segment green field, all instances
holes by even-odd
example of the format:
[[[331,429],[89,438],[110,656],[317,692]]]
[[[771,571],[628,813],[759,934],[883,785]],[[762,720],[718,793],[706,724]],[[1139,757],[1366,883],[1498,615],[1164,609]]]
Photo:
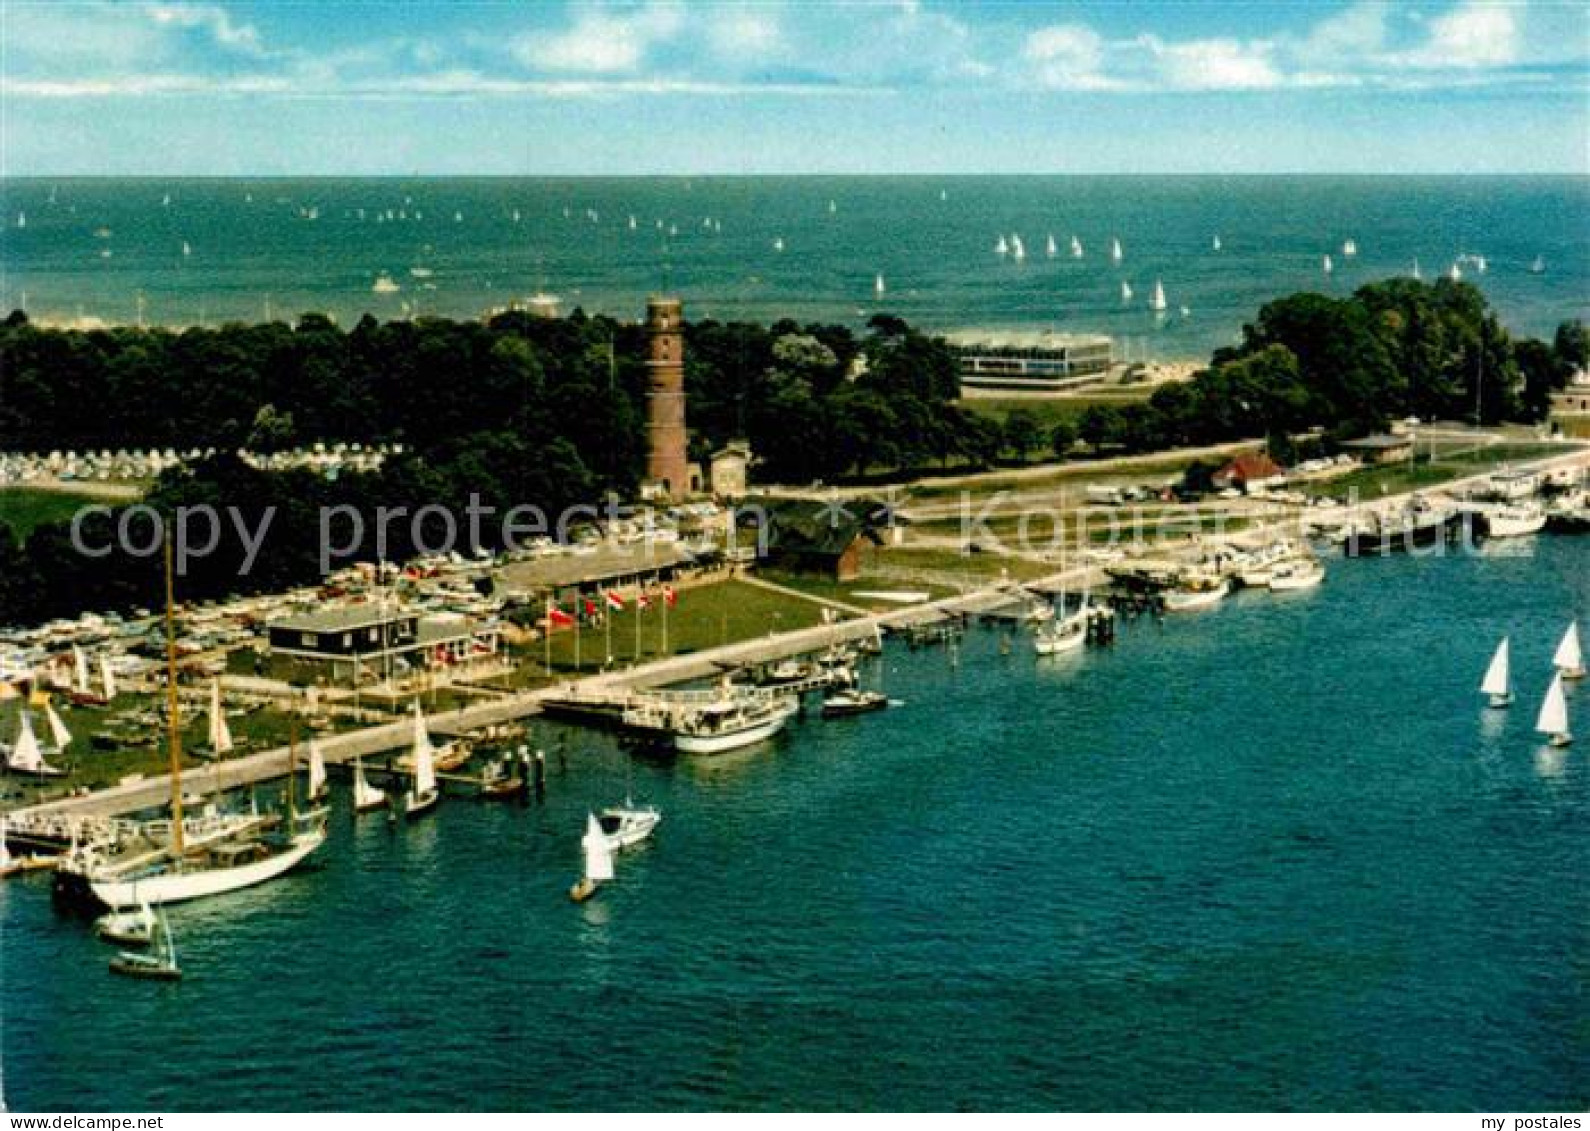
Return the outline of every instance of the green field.
[[[1433,488],[1449,481],[1500,469],[1506,465],[1540,458],[1572,450],[1559,444],[1532,442],[1504,442],[1480,449],[1472,449],[1414,463],[1400,463],[1361,469],[1328,481],[1321,491],[1341,499],[1355,496],[1367,501],[1381,495],[1391,495]]]
[[[1075,424],[1088,409],[1095,406],[1122,407],[1145,402],[1158,386],[1143,384],[1123,386],[1109,392],[1095,391],[1080,395],[1063,397],[981,397],[963,398],[959,403],[966,411],[993,419],[1002,423],[1017,409],[1026,410],[1046,433],[1063,420]]]
[[[19,488],[0,489],[0,524],[9,527],[18,540],[24,540],[36,527],[44,524],[69,520],[81,506],[98,501],[92,497],[69,492]]]

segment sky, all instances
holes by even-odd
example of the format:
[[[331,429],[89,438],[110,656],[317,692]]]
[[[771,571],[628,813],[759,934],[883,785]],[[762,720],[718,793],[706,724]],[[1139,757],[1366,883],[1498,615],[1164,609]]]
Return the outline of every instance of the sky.
[[[1590,173],[1590,0],[1357,0],[954,3],[924,1],[711,3],[659,0],[553,3],[462,0],[241,0],[234,2],[0,0],[0,175],[293,175],[909,173]]]

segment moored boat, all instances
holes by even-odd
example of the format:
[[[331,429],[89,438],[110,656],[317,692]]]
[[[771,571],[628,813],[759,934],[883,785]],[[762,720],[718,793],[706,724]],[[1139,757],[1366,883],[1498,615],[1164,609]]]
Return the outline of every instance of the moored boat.
[[[719,700],[680,716],[673,728],[673,743],[678,752],[690,754],[716,754],[745,747],[769,738],[781,731],[798,706],[792,699],[734,699]]]
[[[1325,570],[1322,564],[1310,558],[1302,558],[1281,563],[1275,567],[1268,582],[1268,588],[1274,592],[1295,591],[1315,588],[1322,583],[1325,577]]]
[[[848,688],[831,693],[824,699],[821,710],[823,717],[828,718],[848,717],[883,710],[889,706],[889,698],[880,691]]]
[[[120,952],[108,963],[111,972],[130,977],[155,980],[179,980],[183,974],[178,964],[174,940],[168,921],[163,913],[158,916],[152,929],[152,934],[159,937],[157,953],[147,954],[125,951]]]
[[[1211,576],[1185,578],[1180,585],[1165,594],[1164,607],[1166,612],[1187,612],[1210,608],[1222,601],[1230,593],[1230,584],[1225,579]]]

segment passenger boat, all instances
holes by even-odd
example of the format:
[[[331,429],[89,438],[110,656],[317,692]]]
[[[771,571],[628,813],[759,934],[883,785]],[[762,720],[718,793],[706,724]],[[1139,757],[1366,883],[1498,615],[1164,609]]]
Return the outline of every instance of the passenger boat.
[[[1164,607],[1166,612],[1184,612],[1201,610],[1212,607],[1224,599],[1230,593],[1230,583],[1224,579],[1212,576],[1187,578],[1178,586],[1165,594]]]
[[[112,972],[130,977],[155,980],[179,980],[182,975],[177,959],[173,935],[166,917],[162,913],[156,921],[156,932],[160,940],[159,953],[147,954],[123,951],[110,961],[109,968]]]
[[[1509,638],[1504,637],[1498,646],[1488,666],[1480,686],[1480,692],[1488,697],[1488,706],[1495,709],[1509,708],[1513,701],[1510,679],[1510,647]]]
[[[1553,657],[1553,664],[1563,680],[1576,680],[1584,678],[1586,673],[1576,621],[1570,623]]]
[[[1325,577],[1325,569],[1320,563],[1311,559],[1296,559],[1279,564],[1274,570],[1268,584],[1269,589],[1276,592],[1305,590],[1314,588],[1321,584]]]
[[[661,820],[661,812],[653,807],[636,807],[631,799],[626,798],[624,805],[604,808],[597,818],[597,823],[606,839],[610,851],[617,852],[637,845],[650,837]]]
[[[570,898],[575,902],[583,902],[595,895],[601,883],[612,881],[614,876],[613,855],[608,839],[595,815],[588,814],[586,833],[582,839],[584,862],[584,873],[581,879],[570,888]]]
[[[884,693],[872,690],[846,689],[831,693],[824,699],[821,710],[823,717],[828,718],[848,717],[883,710],[889,706],[889,699]]]
[[[719,700],[680,716],[673,728],[673,744],[679,752],[689,754],[715,754],[745,747],[764,740],[781,731],[799,704],[792,698],[754,699],[732,698]]]
[[[1559,673],[1554,676],[1537,717],[1536,731],[1547,736],[1548,744],[1554,747],[1564,747],[1571,744],[1572,738],[1568,721],[1566,699],[1563,687],[1563,676]]]

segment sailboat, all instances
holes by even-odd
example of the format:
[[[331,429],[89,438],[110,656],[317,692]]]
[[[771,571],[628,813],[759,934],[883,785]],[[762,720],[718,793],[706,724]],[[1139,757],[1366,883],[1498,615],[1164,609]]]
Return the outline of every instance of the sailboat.
[[[1563,677],[1559,672],[1553,679],[1540,709],[1535,728],[1537,732],[1547,735],[1548,745],[1555,747],[1563,747],[1572,743],[1572,736],[1569,729],[1566,699],[1563,687]]]
[[[610,881],[614,878],[613,855],[609,839],[594,814],[588,814],[587,830],[582,840],[584,856],[584,876],[570,889],[570,898],[576,902],[583,902],[595,894],[599,884]]]
[[[219,680],[212,681],[209,709],[208,730],[208,743],[211,754],[218,759],[233,751],[234,743],[225,715],[219,687]]]
[[[781,252],[785,250],[785,240],[781,237],[775,237],[772,243],[773,250],[777,252]]]
[[[1334,269],[1334,264],[1331,255],[1327,253],[1322,256],[1322,269],[1324,273],[1328,275],[1332,273]]]
[[[8,769],[12,772],[41,777],[60,777],[65,775],[66,771],[47,762],[33,729],[28,712],[25,707],[19,715],[19,734],[7,758]]]
[[[1448,278],[1453,282],[1458,282],[1462,280],[1463,276],[1461,267],[1458,263],[1454,261],[1448,271]]]
[[[184,240],[181,245],[181,249],[183,257],[190,257],[192,253],[191,245],[188,241]]]
[[[1005,237],[1002,233],[998,238],[994,249],[996,254],[1000,256],[1005,256],[1009,254],[1009,246]]]
[[[1576,680],[1584,678],[1586,674],[1576,621],[1571,622],[1553,657],[1553,663],[1562,679],[1567,680]]]
[[[1123,305],[1131,302],[1134,294],[1132,287],[1128,282],[1123,281],[1120,286],[1121,301]]]
[[[875,297],[882,298],[886,291],[884,276],[880,273],[875,276],[874,289]]]
[[[1118,238],[1112,239],[1111,254],[1111,259],[1113,263],[1119,264],[1123,258],[1123,251],[1121,243]]]
[[[46,721],[50,731],[52,741],[58,753],[64,752],[74,738],[54,708],[53,704],[46,704],[45,711]]]
[[[439,800],[440,794],[434,768],[433,749],[420,706],[416,701],[413,713],[413,772],[409,791],[405,796],[404,816],[414,817],[422,814],[435,807]]]
[[[1414,280],[1422,280],[1422,272],[1417,257],[1415,257],[1412,264],[1411,275]]]
[[[1161,282],[1156,279],[1154,290],[1149,304],[1152,311],[1159,312],[1164,312],[1167,308],[1167,302],[1164,290]]]
[[[1058,253],[1057,243],[1052,233],[1047,235],[1045,250],[1046,257],[1052,259],[1056,257]]]
[[[27,225],[27,221],[25,211],[19,211],[16,221],[16,227],[19,229],[25,229]]]
[[[355,758],[352,801],[355,813],[367,812],[388,806],[388,798],[385,792],[372,786],[367,779],[362,766],[362,759]]]
[[[54,883],[57,896],[68,901],[90,899],[114,909],[149,904],[157,906],[231,892],[271,880],[289,871],[325,843],[324,821],[314,820],[302,827],[291,812],[282,832],[267,836],[258,834],[266,819],[255,813],[238,817],[206,816],[190,823],[183,815],[180,703],[177,684],[174,616],[174,580],[170,537],[165,538],[167,701],[170,766],[170,820],[146,824],[111,853],[88,845],[70,850],[57,866]]]
[[[1488,696],[1488,706],[1499,709],[1509,707],[1513,700],[1510,682],[1509,639],[1505,636],[1499,644],[1485,673],[1480,689],[1481,693]]]
[[[1345,240],[1342,246],[1342,254],[1344,258],[1354,258],[1357,254],[1357,245],[1354,239],[1350,238]]]
[[[1083,258],[1084,254],[1083,246],[1078,238],[1074,234],[1070,240],[1070,254],[1072,258],[1078,259]]]
[[[1540,275],[1545,273],[1546,265],[1543,256],[1537,255],[1532,262],[1529,269],[1531,274]]]
[[[827,210],[830,215],[837,213],[837,204],[835,200],[831,199],[828,202]]]
[[[325,798],[328,792],[327,776],[323,754],[317,741],[312,738],[309,743],[308,766],[307,800],[312,803],[317,802]]]
[[[1218,233],[1212,237],[1211,248],[1213,251],[1218,252],[1222,250],[1222,243],[1221,238]]]
[[[123,951],[110,961],[109,968],[112,972],[130,977],[159,980],[179,980],[182,975],[178,965],[173,935],[168,921],[163,913],[157,914],[154,933],[159,936],[159,948],[157,954],[145,954]]]
[[[108,657],[102,656],[100,660],[100,667],[103,697],[108,703],[114,700],[117,694],[117,688],[113,670]]]
[[[1017,262],[1024,261],[1026,254],[1023,241],[1019,235],[1012,235],[1010,242],[1011,255],[1013,260]]]

